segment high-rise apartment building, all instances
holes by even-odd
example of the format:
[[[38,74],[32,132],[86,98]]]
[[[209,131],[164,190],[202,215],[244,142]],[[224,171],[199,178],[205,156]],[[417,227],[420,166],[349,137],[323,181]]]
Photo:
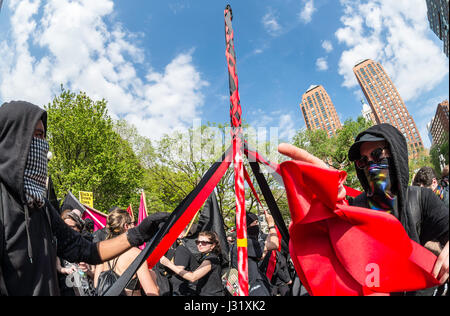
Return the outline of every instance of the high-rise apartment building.
[[[376,120],[376,124],[388,123],[394,126],[403,133],[407,141],[410,154],[415,154],[423,149],[423,144],[419,132],[413,119],[409,113],[403,101],[394,85],[380,64],[369,59],[359,63],[353,67],[353,71],[371,108]]]
[[[446,133],[448,136],[449,130],[449,106],[448,99],[438,104],[435,116],[427,126],[428,131],[430,136],[431,136],[432,146],[436,145],[440,145],[445,141]]]
[[[426,0],[427,8],[427,14],[430,27],[433,31],[443,42],[443,50],[447,57],[449,56],[449,0]]]
[[[336,134],[336,130],[342,127],[334,106],[326,90],[320,85],[311,85],[302,97],[302,102],[300,105],[307,128],[313,130],[321,129],[327,132],[328,138]]]

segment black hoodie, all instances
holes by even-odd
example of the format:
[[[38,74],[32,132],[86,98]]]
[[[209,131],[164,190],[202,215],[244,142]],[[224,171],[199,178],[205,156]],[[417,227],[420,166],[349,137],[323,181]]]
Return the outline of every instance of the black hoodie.
[[[3,275],[8,295],[59,295],[58,281],[56,270],[56,255],[70,262],[85,262],[95,264],[100,263],[100,259],[96,245],[87,241],[78,233],[74,231],[62,221],[57,212],[47,200],[43,208],[27,208],[24,187],[24,171],[31,143],[37,123],[41,120],[47,130],[47,115],[45,111],[37,106],[27,102],[19,101],[4,103],[0,108],[0,200],[3,216],[0,220],[0,232],[3,236],[3,246],[3,255],[1,261]],[[30,218],[26,222],[26,212]]]
[[[380,124],[371,127],[357,136],[355,142],[359,140],[363,135],[368,134],[375,136],[384,138],[388,144],[388,149],[390,150],[392,163],[389,167],[390,176],[394,186],[397,191],[397,205],[393,213],[400,221],[411,239],[423,245],[430,240],[438,240],[442,243],[448,242],[448,219],[449,213],[444,204],[439,202],[437,198],[430,189],[423,188],[409,187],[409,178],[408,155],[407,143],[403,134],[390,124]],[[356,168],[358,178],[365,192],[349,202],[354,206],[368,207],[366,192],[369,191],[369,185],[364,170]],[[421,214],[419,214],[420,220],[412,213],[411,206],[407,199],[412,199],[411,191],[420,190],[420,196],[419,207]]]

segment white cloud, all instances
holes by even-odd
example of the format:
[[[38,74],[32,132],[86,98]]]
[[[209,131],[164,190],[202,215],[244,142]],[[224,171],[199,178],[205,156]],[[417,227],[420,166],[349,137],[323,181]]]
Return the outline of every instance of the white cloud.
[[[272,141],[275,137],[277,142],[279,137],[280,138],[285,141],[289,141],[294,135],[296,131],[295,124],[291,114],[289,113],[285,113],[279,110],[275,111],[272,111],[268,113],[263,110],[259,109],[250,114],[256,119],[249,124],[251,130],[250,134],[252,134],[252,130],[256,135],[258,142]]]
[[[306,24],[310,22],[311,22],[313,13],[317,10],[315,9],[314,5],[314,1],[312,0],[303,0],[304,4],[304,6],[302,10],[299,14],[299,17],[302,22]]]
[[[324,48],[327,53],[330,53],[333,49],[332,43],[329,41],[325,40],[323,41],[322,42],[322,48]]]
[[[277,36],[281,34],[282,32],[282,28],[278,21],[277,17],[274,12],[270,11],[264,15],[262,19],[262,22],[264,27],[268,33],[272,36]]]
[[[324,71],[328,69],[328,66],[327,59],[323,57],[321,57],[316,60],[316,68],[320,71]]]
[[[432,40],[428,38],[429,26],[425,1],[419,0],[376,0],[365,3],[359,0],[341,0],[345,14],[340,18],[343,26],[336,31],[335,35],[339,42],[347,47],[342,53],[339,63],[339,74],[344,77],[343,86],[350,88],[359,87],[352,70],[353,66],[363,59],[370,59],[380,62],[394,83],[403,99],[407,101],[416,99],[421,93],[429,91],[442,81],[448,72],[448,60],[442,52],[441,48],[434,44]]]
[[[11,35],[0,43],[0,98],[6,101],[21,99],[41,105],[48,104],[59,91],[60,84],[73,91],[84,91],[93,99],[107,99],[110,114],[114,117],[124,117],[137,126],[138,130],[141,134],[155,139],[175,129],[187,128],[198,115],[204,99],[201,89],[209,84],[203,80],[192,62],[193,50],[179,54],[166,66],[163,72],[157,72],[149,67],[145,68],[145,57],[142,49],[135,44],[133,40],[138,35],[129,33],[115,20],[110,27],[105,21],[114,14],[114,3],[110,0],[79,0],[75,1],[59,0],[51,0],[43,2],[37,0],[9,1],[11,16]],[[145,78],[138,77],[138,71],[143,69],[146,74]],[[39,57],[34,51],[40,50]]]

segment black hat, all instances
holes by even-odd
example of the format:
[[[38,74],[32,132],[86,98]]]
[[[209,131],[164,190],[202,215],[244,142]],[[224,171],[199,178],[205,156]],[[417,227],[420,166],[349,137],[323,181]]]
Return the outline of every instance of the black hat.
[[[365,134],[360,138],[351,146],[349,150],[348,157],[350,161],[354,161],[359,159],[361,155],[360,154],[360,147],[362,143],[367,142],[385,141],[384,137],[375,136],[371,134]]]
[[[246,212],[246,221],[248,226],[250,224],[256,220],[258,220],[258,216],[257,215],[250,212]]]

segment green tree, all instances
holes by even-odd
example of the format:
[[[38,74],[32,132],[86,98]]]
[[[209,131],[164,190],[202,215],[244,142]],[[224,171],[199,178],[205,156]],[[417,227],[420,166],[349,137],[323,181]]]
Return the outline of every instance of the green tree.
[[[302,130],[297,132],[293,139],[293,145],[304,149],[310,153],[321,159],[334,168],[339,170],[343,170],[347,172],[347,176],[346,185],[356,189],[362,189],[356,175],[356,171],[353,163],[348,160],[348,151],[358,134],[370,127],[372,123],[359,116],[356,121],[349,119],[345,121],[342,128],[337,131],[336,136],[328,137],[326,132],[322,130]]]
[[[61,87],[61,94],[46,106],[48,117],[48,140],[54,157],[49,164],[49,172],[52,177],[58,197],[63,198],[70,189],[77,197],[78,191],[91,191],[94,195],[94,207],[99,210],[107,210],[114,204],[125,208],[138,194],[141,185],[143,170],[129,143],[114,131],[114,122],[108,114],[105,100],[94,101],[82,92],[76,94]]]
[[[447,132],[444,136],[444,140],[441,145],[436,144],[431,147],[430,152],[430,157],[432,165],[436,172],[440,175],[441,171],[441,165],[443,164],[448,165],[449,163],[449,133]]]

